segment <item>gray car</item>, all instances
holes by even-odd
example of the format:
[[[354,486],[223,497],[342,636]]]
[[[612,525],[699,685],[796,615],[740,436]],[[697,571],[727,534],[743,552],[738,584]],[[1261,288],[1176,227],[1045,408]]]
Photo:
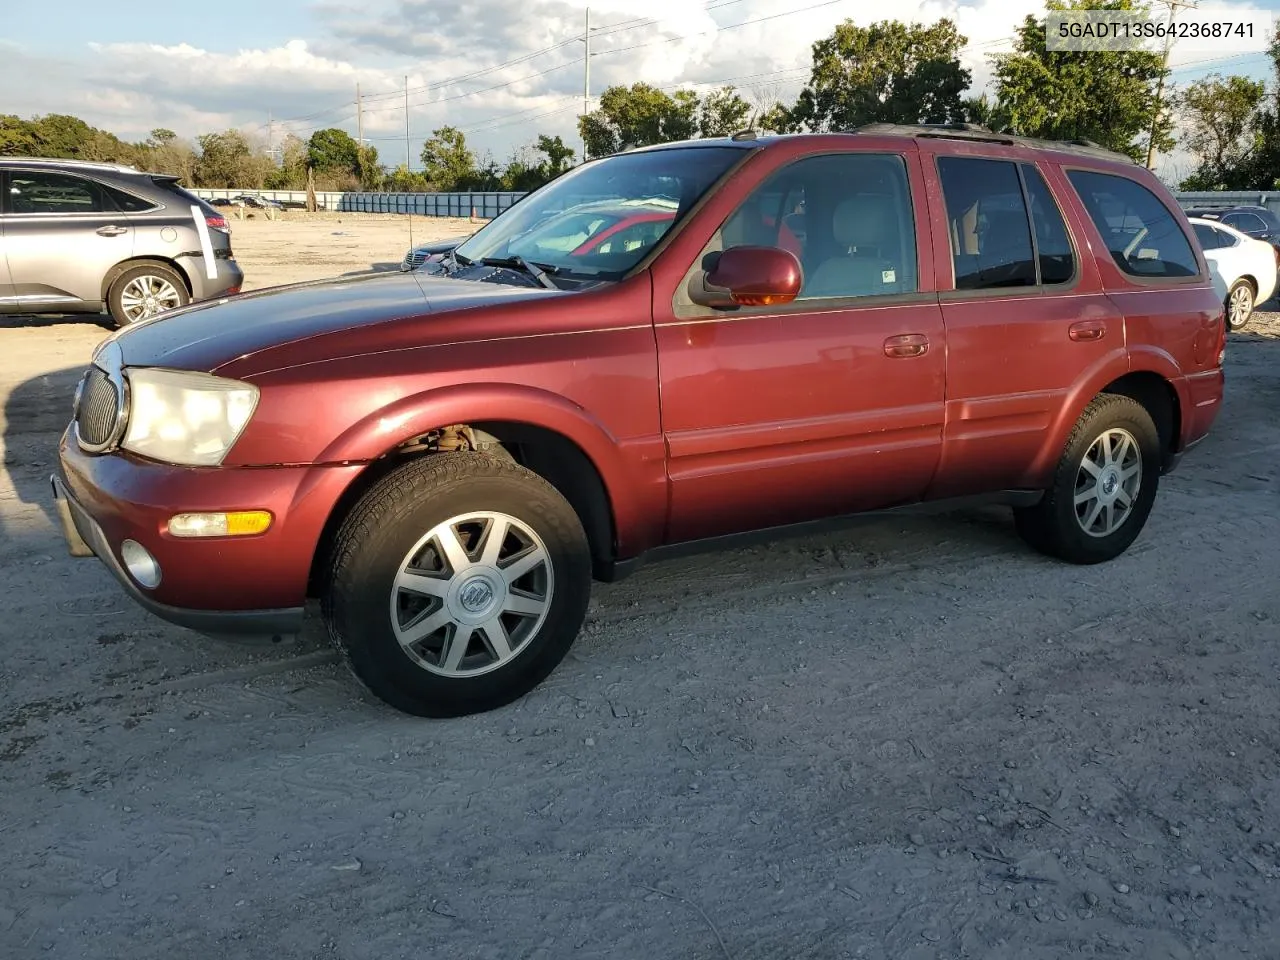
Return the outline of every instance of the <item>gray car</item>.
[[[119,327],[192,302],[240,292],[244,274],[232,255],[230,225],[216,208],[182,188],[177,177],[143,172],[128,166],[67,160],[0,158],[0,313],[99,313],[105,308]]]

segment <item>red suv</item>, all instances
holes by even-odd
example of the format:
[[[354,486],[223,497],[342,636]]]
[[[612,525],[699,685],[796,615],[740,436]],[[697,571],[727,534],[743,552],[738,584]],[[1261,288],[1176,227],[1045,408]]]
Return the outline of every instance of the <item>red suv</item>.
[[[515,205],[443,258],[418,271],[300,284],[185,308],[119,332],[100,346],[80,386],[53,485],[73,553],[98,555],[135,599],[162,618],[206,632],[298,632],[306,597],[319,597],[326,625],[367,687],[400,710],[431,717],[475,712],[505,704],[539,684],[565,655],[584,619],[592,579],[615,580],[654,556],[739,534],[922,502],[989,494],[1013,506],[1017,529],[1034,548],[1073,563],[1105,562],[1125,551],[1145,525],[1162,475],[1211,428],[1223,395],[1224,311],[1184,214],[1148,170],[1090,144],[1019,140],[971,127],[876,127],[839,134],[765,138],[751,134],[642,149],[583,164]],[[629,225],[594,244],[594,232]]]

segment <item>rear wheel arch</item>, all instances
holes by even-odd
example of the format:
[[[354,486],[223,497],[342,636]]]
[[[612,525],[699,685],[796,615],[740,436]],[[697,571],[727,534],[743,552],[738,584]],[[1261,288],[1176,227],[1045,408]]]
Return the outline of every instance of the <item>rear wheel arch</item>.
[[[550,483],[572,506],[586,532],[594,570],[598,576],[615,558],[617,522],[612,496],[599,467],[576,440],[550,428],[521,421],[478,420],[473,422],[444,425],[406,437],[374,460],[351,481],[331,510],[322,531],[312,561],[308,595],[317,595],[322,589],[321,578],[327,568],[338,531],[346,517],[376,483],[413,458],[450,456],[462,451],[515,461]]]
[[[1154,371],[1143,370],[1129,373],[1110,382],[1100,390],[1098,394],[1115,394],[1129,397],[1143,406],[1152,417],[1160,437],[1162,451],[1166,463],[1178,449],[1182,430],[1183,415],[1179,395],[1170,381]]]
[[[188,297],[194,296],[194,290],[191,279],[187,271],[176,261],[165,257],[147,256],[140,256],[121,261],[108,270],[103,279],[101,290],[101,299],[105,302],[112,286],[121,275],[130,270],[152,264],[162,266],[177,273],[184,283]]]

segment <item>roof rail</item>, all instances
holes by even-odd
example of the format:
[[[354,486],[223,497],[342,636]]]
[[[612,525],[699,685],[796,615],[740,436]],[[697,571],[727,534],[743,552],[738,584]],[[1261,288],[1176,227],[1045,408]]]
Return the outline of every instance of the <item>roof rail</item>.
[[[90,169],[108,170],[115,172],[141,172],[138,168],[128,164],[105,161],[94,161],[71,158],[36,157],[7,155],[0,157],[0,163],[21,164],[60,165]]]
[[[970,123],[904,124],[882,123],[864,124],[845,132],[854,134],[966,140],[1019,146],[1070,153],[1115,161],[1121,161],[1133,164],[1134,160],[1126,154],[1111,150],[1087,139],[1054,140],[997,133],[982,125]]]

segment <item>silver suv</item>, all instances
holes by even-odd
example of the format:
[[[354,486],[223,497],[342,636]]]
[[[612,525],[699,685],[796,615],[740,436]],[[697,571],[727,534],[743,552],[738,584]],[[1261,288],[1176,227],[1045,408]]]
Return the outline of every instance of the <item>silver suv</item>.
[[[178,177],[143,172],[129,166],[56,159],[0,158],[0,313],[97,313],[106,308],[119,327],[192,302],[240,292],[244,274],[232,255],[229,223],[213,206],[180,187]]]

